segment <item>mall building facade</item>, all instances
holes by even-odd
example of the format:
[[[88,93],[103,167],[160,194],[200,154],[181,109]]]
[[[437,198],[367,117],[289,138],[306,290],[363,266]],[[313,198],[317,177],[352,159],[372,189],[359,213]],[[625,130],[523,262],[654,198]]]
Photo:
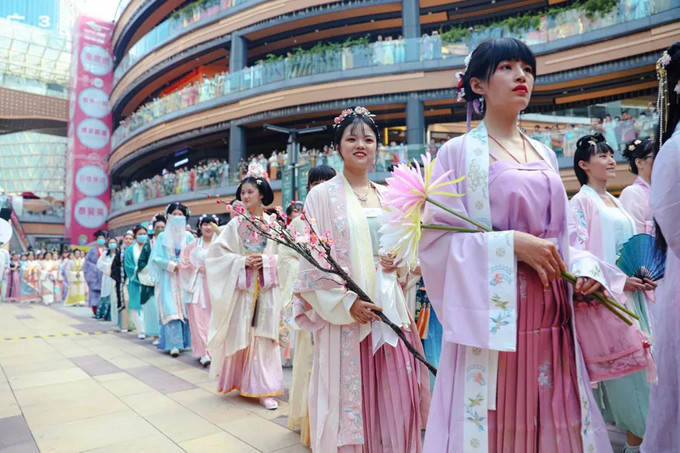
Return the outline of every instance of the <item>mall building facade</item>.
[[[654,136],[656,81],[654,66],[664,48],[680,39],[680,3],[676,0],[631,0],[582,2],[547,0],[459,0],[265,0],[129,0],[120,7],[113,34],[114,84],[110,99],[115,128],[109,161],[114,194],[108,225],[117,234],[163,210],[170,200],[182,200],[195,215],[218,210],[207,194],[233,195],[245,161],[256,160],[272,174],[274,189],[288,191],[285,173],[294,156],[287,135],[262,127],[267,124],[291,130],[329,125],[344,107],[362,105],[374,113],[384,134],[375,180],[384,180],[389,164],[436,148],[447,139],[465,132],[465,104],[456,101],[455,74],[463,69],[465,56],[482,40],[510,35],[526,41],[537,55],[538,75],[530,107],[522,114],[521,127],[557,152],[565,185],[571,194],[579,189],[571,165],[577,136],[599,130],[618,151],[631,139]],[[342,164],[329,148],[329,131],[298,135],[298,163],[306,169],[319,163]],[[634,180],[622,162],[612,190],[616,192]]]

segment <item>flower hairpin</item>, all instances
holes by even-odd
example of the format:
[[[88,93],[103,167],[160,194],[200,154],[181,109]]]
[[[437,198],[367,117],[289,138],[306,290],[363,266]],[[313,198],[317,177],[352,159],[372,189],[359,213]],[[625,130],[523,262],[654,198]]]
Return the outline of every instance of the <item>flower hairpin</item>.
[[[661,67],[666,68],[671,61],[671,58],[669,54],[665,51],[664,51],[658,62],[661,66]]]
[[[465,97],[465,90],[463,86],[463,80],[465,73],[466,72],[458,72],[456,73],[457,83],[457,89],[458,93],[457,97],[457,101],[463,101]]]
[[[365,116],[371,118],[375,116],[366,108],[361,106],[358,106],[353,109],[344,109],[339,116],[334,118],[334,124],[336,128],[346,117],[354,115],[359,116]]]
[[[641,140],[636,140],[631,144],[630,144],[628,148],[630,151],[634,151],[636,147],[642,143]]]

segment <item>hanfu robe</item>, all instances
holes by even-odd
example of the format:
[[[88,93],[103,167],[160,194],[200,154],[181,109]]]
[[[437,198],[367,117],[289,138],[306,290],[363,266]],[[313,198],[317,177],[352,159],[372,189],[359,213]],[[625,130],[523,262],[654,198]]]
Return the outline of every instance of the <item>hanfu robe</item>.
[[[21,289],[20,266],[20,262],[11,261],[7,270],[7,280],[6,289],[5,300],[9,302],[19,302],[21,298]]]
[[[69,286],[68,280],[66,274],[66,270],[67,264],[71,261],[67,258],[60,261],[59,271],[62,281],[62,300],[66,300],[68,294]]]
[[[64,305],[67,306],[80,305],[85,304],[86,296],[86,284],[83,273],[83,268],[84,262],[82,258],[75,258],[72,260],[67,260],[65,267],[65,271],[68,282],[68,293]]]
[[[23,282],[22,287],[22,300],[37,301],[41,299],[39,287],[39,263],[35,260],[28,260],[24,262],[22,278]]]
[[[189,327],[185,304],[190,296],[181,288],[178,270],[181,249],[176,249],[166,237],[169,233],[165,231],[157,237],[151,254],[150,271],[157,282],[156,286],[155,297],[157,303],[161,325],[161,333],[158,349],[169,351],[173,349],[187,349],[191,347]],[[195,238],[188,231],[182,231],[185,236],[186,244],[190,243]]]
[[[655,227],[649,202],[650,194],[650,186],[645,180],[638,176],[635,180],[633,184],[623,189],[619,197],[619,201],[628,214],[632,217],[635,223],[635,229],[637,234],[646,234],[655,235]]]
[[[466,175],[461,182],[448,186],[446,190],[466,195],[459,198],[434,195],[435,200],[497,231],[486,233],[463,233],[423,229],[419,256],[427,293],[443,329],[443,342],[424,448],[429,453],[475,452],[532,453],[612,452],[607,430],[595,403],[576,333],[570,288],[561,279],[544,288],[536,272],[525,263],[517,262],[514,250],[514,229],[555,242],[568,270],[583,269],[579,275],[601,281],[614,296],[620,295],[625,281],[623,274],[582,251],[570,247],[569,225],[574,221],[559,173],[555,154],[540,142],[526,138],[541,157],[541,161],[523,164],[491,159],[486,128],[483,121],[477,128],[446,143],[439,151],[434,166],[432,181],[451,169],[450,180]],[[427,204],[423,223],[471,228],[470,224]]]
[[[138,260],[142,250],[142,246],[136,240],[133,245],[127,248],[124,258],[124,266],[127,277],[127,283],[129,302],[128,307],[130,311],[135,310],[141,310],[141,285],[138,278]]]
[[[102,273],[102,280],[100,298],[100,302],[97,309],[96,318],[108,321],[111,321],[117,324],[118,320],[117,315],[117,302],[114,289],[115,283],[111,276],[111,267],[115,254],[104,253],[99,259],[97,263],[97,267]]]
[[[383,451],[416,453],[421,451],[421,431],[425,426],[430,399],[427,369],[410,354],[401,340],[392,344],[383,344],[373,353],[373,329],[381,330],[385,327],[382,323],[358,324],[348,312],[358,296],[304,260],[300,260],[300,274],[294,286],[296,322],[301,328],[312,331],[314,340],[314,358],[309,397],[310,441],[314,452],[360,452],[379,453]],[[310,191],[305,203],[306,215],[315,221],[317,234],[330,232],[334,242],[332,254],[339,265],[348,270],[353,280],[376,302],[378,273],[377,259],[379,221],[361,207],[345,177],[340,174]],[[413,322],[410,329],[402,327],[402,331],[411,344],[422,353],[422,347]]]
[[[186,302],[191,335],[192,355],[198,358],[208,355],[207,342],[211,312],[210,295],[205,270],[205,263],[207,251],[203,238],[199,238],[187,245],[181,254],[179,265],[179,276],[181,287],[189,296]]]
[[[268,397],[284,395],[284,387],[279,342],[279,325],[281,306],[277,268],[277,245],[270,241],[262,241],[259,236],[252,237],[252,233],[243,219],[237,216],[227,224],[208,250],[206,261],[206,272],[212,307],[208,343],[212,358],[210,373],[212,377],[219,376],[218,391],[224,394],[237,389],[241,395],[248,397]],[[261,253],[263,266],[259,272],[245,265],[246,256]]]
[[[39,285],[42,302],[47,305],[52,304],[55,300],[55,294],[57,293],[58,289],[56,285],[58,270],[58,264],[56,261],[48,260],[43,260],[38,267]]]
[[[124,265],[124,258],[128,247],[123,245],[120,250],[117,250],[111,264],[110,271],[110,276],[114,282],[114,292],[115,299],[112,297],[115,302],[112,306],[112,321],[115,319],[119,327],[123,330],[128,330],[130,327],[129,323],[128,308],[129,301],[125,284],[127,278]]]
[[[680,140],[680,127],[676,127],[675,131],[662,147],[656,158],[652,174],[652,180],[650,204],[654,218],[659,225],[662,233],[668,245],[665,274],[656,290],[657,300],[652,309],[655,313],[654,336],[654,352],[657,366],[658,384],[652,385],[649,407],[648,424],[641,450],[645,453],[676,453],[680,448],[680,362],[678,332],[680,332],[680,229],[677,224],[680,217]]]
[[[289,318],[293,316],[293,286],[298,275],[300,255],[289,247],[279,246],[278,270],[281,284],[281,293],[286,317],[285,321],[294,326],[294,350],[291,385],[289,391],[289,409],[287,425],[289,429],[300,429],[301,443],[310,446],[308,402],[309,387],[312,369],[313,355],[312,333],[298,328],[294,320]],[[309,235],[304,234],[304,222],[298,217],[291,222],[287,228],[304,238]]]
[[[154,247],[155,242],[155,238],[149,236],[149,240],[142,245],[139,257],[135,259],[138,280],[141,273],[146,272],[149,279],[153,281],[153,285],[147,286],[140,281],[140,289],[139,298],[142,309],[146,335],[160,336],[161,324],[156,297],[158,282],[154,282],[154,273],[150,272],[151,253]]]
[[[585,248],[602,260],[614,265],[620,249],[627,240],[635,234],[635,223],[623,208],[620,202],[607,193],[608,197],[615,203],[616,207],[610,207],[604,204],[599,194],[588,185],[583,185],[578,193],[572,198],[571,203],[576,215],[579,239]],[[599,400],[605,421],[615,423],[619,428],[630,431],[638,437],[644,437],[649,403],[649,386],[644,370],[621,378],[608,380],[600,383],[598,390],[603,393]],[[646,300],[642,292],[626,292],[628,307],[640,317],[639,328],[647,334],[652,334]]]
[[[106,249],[95,246],[88,250],[85,259],[83,270],[89,291],[88,302],[89,307],[97,307],[101,296],[102,272],[97,267],[97,262]]]

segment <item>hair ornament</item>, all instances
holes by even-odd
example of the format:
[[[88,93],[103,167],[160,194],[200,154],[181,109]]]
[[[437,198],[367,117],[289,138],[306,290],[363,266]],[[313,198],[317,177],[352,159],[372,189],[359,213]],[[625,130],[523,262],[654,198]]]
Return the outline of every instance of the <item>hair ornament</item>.
[[[639,145],[643,142],[642,141],[638,139],[636,140],[628,146],[628,148],[630,151],[634,151],[638,145]]]
[[[656,64],[656,68],[657,78],[659,82],[657,104],[657,110],[659,113],[659,148],[662,146],[663,136],[666,132],[668,127],[668,113],[669,105],[668,96],[669,96],[666,67],[671,63],[671,57],[665,50],[662,55],[658,60]],[[680,81],[673,89],[680,96]]]
[[[263,179],[269,182],[269,176],[265,169],[262,168],[262,166],[255,162],[248,165],[248,170],[246,176],[251,177],[258,179]],[[258,181],[257,184],[260,185],[262,181]]]
[[[339,126],[346,117],[353,116],[364,116],[372,119],[375,115],[371,114],[371,112],[366,108],[362,106],[358,106],[352,109],[343,109],[340,115],[334,118],[334,128]]]

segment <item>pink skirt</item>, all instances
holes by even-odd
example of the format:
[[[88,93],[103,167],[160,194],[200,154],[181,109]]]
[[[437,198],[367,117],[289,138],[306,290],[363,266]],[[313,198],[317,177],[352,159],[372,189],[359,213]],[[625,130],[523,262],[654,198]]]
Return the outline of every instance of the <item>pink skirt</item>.
[[[497,411],[489,411],[489,451],[501,453],[531,452],[576,453],[583,451],[580,433],[581,421],[576,363],[571,326],[572,315],[564,281],[560,280],[553,283],[550,288],[544,289],[537,274],[525,264],[518,263],[518,336],[517,353],[499,353]]]
[[[419,363],[400,340],[396,347],[383,345],[374,356],[372,352],[372,340],[370,334],[360,343],[362,376],[362,399],[365,442],[362,449],[363,453],[417,453],[422,451],[421,431],[425,426],[430,401],[429,380],[427,374],[423,372],[424,366]],[[423,354],[421,343],[417,333],[403,331],[410,342]]]
[[[203,308],[200,303],[187,304],[188,315],[191,337],[192,356],[199,358],[209,353],[206,348],[211,312],[211,308],[209,299],[205,298],[206,308]]]
[[[273,340],[256,336],[251,333],[251,340],[249,346],[225,358],[218,385],[218,392],[227,393],[237,389],[241,395],[247,397],[262,397],[279,396],[284,394],[284,388],[280,349],[278,343]]]

